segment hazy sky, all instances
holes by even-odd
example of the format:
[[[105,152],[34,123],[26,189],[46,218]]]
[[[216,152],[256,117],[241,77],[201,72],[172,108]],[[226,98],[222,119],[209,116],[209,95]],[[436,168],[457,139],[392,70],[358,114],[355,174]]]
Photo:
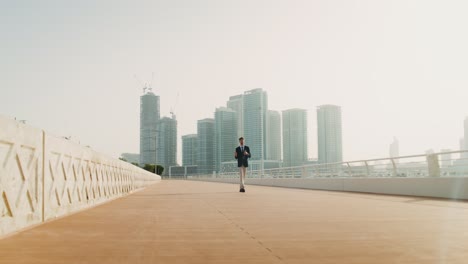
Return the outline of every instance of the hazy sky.
[[[468,1],[395,0],[381,1],[326,0],[302,1],[223,1],[219,0],[191,1],[4,1],[0,0],[0,114],[20,119],[58,135],[71,137],[117,158],[121,152],[139,152],[139,97],[142,92],[141,85],[133,76],[150,83],[151,73],[155,72],[154,89],[161,97],[161,113],[168,116],[171,107],[175,107],[179,125],[179,162],[182,135],[196,132],[196,120],[212,116],[215,108],[224,105],[229,96],[259,87],[268,91],[270,109],[281,110],[298,107],[308,109],[310,126],[309,137],[312,157],[316,157],[316,106],[323,104],[342,105],[344,154],[346,160],[388,156],[388,147],[395,135],[400,141],[400,154],[419,154],[428,149],[459,148],[458,142],[463,133],[463,121],[468,112]]]

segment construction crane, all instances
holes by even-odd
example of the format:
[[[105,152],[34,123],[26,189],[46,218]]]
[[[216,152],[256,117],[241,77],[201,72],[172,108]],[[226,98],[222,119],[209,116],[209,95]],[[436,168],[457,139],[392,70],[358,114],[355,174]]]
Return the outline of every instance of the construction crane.
[[[172,108],[171,106],[170,112],[172,119],[176,119],[175,111],[176,109],[179,97],[179,93],[177,93],[176,99],[174,104]]]
[[[144,83],[135,75],[137,74],[134,74],[134,78],[139,82],[141,88],[142,86],[143,88],[143,94],[146,94],[147,91],[152,91],[153,88],[152,87],[154,79],[154,73],[153,71],[151,81],[148,85],[148,83]]]
[[[140,85],[140,87],[143,87],[143,94],[145,94],[147,90],[147,86],[145,82],[144,84],[136,75],[135,73],[134,75],[134,79],[137,80]]]

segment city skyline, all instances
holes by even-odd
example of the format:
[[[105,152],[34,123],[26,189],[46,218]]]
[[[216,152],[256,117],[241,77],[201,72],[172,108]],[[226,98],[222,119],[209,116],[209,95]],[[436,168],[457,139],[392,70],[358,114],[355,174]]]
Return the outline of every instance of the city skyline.
[[[277,160],[284,162],[284,143],[283,138],[284,128],[280,128],[279,139],[281,143],[279,149],[270,147],[276,142],[278,142],[278,137],[277,133],[272,133],[273,129],[272,128],[283,122],[283,118],[277,119],[276,114],[280,113],[275,110],[268,109],[268,91],[261,88],[257,88],[245,91],[241,94],[237,95],[231,95],[226,103],[227,107],[216,107],[211,117],[207,117],[202,120],[211,119],[215,121],[218,110],[227,111],[235,111],[235,128],[233,134],[239,134],[236,138],[244,135],[239,128],[238,125],[245,126],[244,122],[240,123],[239,122],[239,118],[244,121],[244,96],[254,94],[262,94],[262,97],[265,102],[265,106],[260,108],[266,110],[264,117],[266,130],[264,137],[264,152],[265,160],[275,160],[277,159],[270,159],[271,153],[279,152],[281,158]],[[339,124],[340,144],[339,148],[341,153],[337,156],[336,161],[346,161],[343,159],[342,140],[343,135],[342,133],[341,106],[337,106],[329,104],[324,104],[326,105],[317,106],[317,112],[318,116],[315,120],[318,129],[319,118],[320,108],[338,107],[339,111]],[[213,148],[215,149],[214,164],[215,170],[218,172],[220,168],[220,163],[223,162],[230,161],[227,157],[220,159],[219,149],[217,149],[220,141],[215,128],[214,132],[215,140],[213,140]],[[393,136],[393,141],[390,145],[389,155],[381,157],[395,157],[399,156],[399,142],[397,138]],[[184,137],[189,136],[197,136],[196,132],[195,134],[180,135],[180,145],[178,142],[176,147],[180,148],[181,161],[170,166],[181,165],[183,166],[184,141]],[[307,161],[319,161],[320,146],[320,142],[317,145],[317,154],[314,158],[309,155],[311,151],[309,147],[311,140],[307,136],[306,141],[307,143],[306,152]],[[462,137],[459,142],[460,149],[468,149],[465,143],[464,137]],[[468,115],[464,121],[464,135],[468,134]],[[273,114],[275,120],[273,125],[269,123],[269,120]],[[439,150],[442,152],[449,150],[443,148]],[[295,109],[287,109],[282,111],[287,112]],[[297,108],[294,110],[302,110],[307,112],[307,110]],[[319,133],[317,133],[317,141],[320,141],[319,137]],[[308,122],[307,120],[308,116],[306,113],[306,125]],[[275,134],[272,141],[271,136],[273,134]],[[310,127],[309,123],[306,129]],[[435,150],[431,149],[429,150],[433,152]],[[149,91],[153,90],[149,87]]]
[[[103,2],[55,2],[49,10],[47,1],[36,4],[21,2],[3,3],[0,9],[1,33],[5,40],[1,43],[0,114],[26,122],[59,136],[71,136],[72,140],[114,157],[126,152],[139,153],[139,99],[144,82],[151,83],[154,91],[161,99],[161,116],[168,115],[172,107],[178,115],[178,137],[196,132],[196,120],[211,116],[215,108],[224,104],[228,96],[241,94],[245,90],[262,87],[269,92],[269,108],[278,111],[296,107],[313,113],[317,105],[330,104],[340,105],[343,110],[343,160],[352,160],[388,156],[388,145],[394,136],[400,140],[400,155],[420,154],[429,149],[459,149],[459,138],[464,137],[462,121],[468,114],[467,96],[468,38],[463,32],[468,19],[464,12],[468,7],[468,2],[413,1],[409,2],[381,1],[299,1],[292,3],[267,1],[248,1],[248,11],[244,7],[247,2],[207,1],[177,3],[168,1],[141,1],[113,5],[111,13]],[[316,128],[315,120],[309,115],[309,157],[317,157]],[[181,163],[181,144],[178,144],[178,162]]]
[[[140,131],[140,153],[141,161],[152,157],[154,153],[146,151],[152,146],[156,155],[156,160],[139,164],[159,164],[166,168],[173,166],[190,166],[196,164],[201,167],[201,172],[206,174],[211,170],[221,173],[221,163],[233,161],[232,150],[237,144],[237,138],[245,133],[253,137],[254,149],[261,149],[260,160],[278,161],[278,166],[299,166],[309,162],[308,149],[308,133],[307,110],[295,108],[282,111],[282,117],[279,112],[268,108],[268,92],[260,88],[245,91],[242,95],[230,96],[226,104],[232,108],[222,106],[215,109],[213,118],[208,118],[197,121],[197,133],[202,133],[200,137],[196,134],[182,135],[180,141],[182,148],[182,163],[177,163],[177,149],[178,143],[176,114],[171,111],[172,118],[166,117],[160,118],[160,98],[152,92],[152,87],[144,87],[144,94],[140,98]],[[323,133],[319,133],[319,149],[321,140],[328,144],[339,145],[339,150],[328,147],[318,151],[330,157],[338,155],[332,162],[341,161],[342,154],[341,145],[341,111],[339,106],[326,105],[318,107],[317,121],[319,130],[327,131],[328,137],[339,132],[336,139],[320,139]],[[248,127],[247,131],[238,130],[239,118],[243,119],[243,127]],[[199,161],[196,151],[203,152]],[[208,128],[213,121],[214,128]],[[153,140],[151,135],[156,138],[155,146]],[[214,148],[214,154],[209,152]],[[211,169],[210,163],[215,163]],[[155,130],[152,123],[156,124]],[[339,110],[336,114],[335,108]],[[211,133],[213,136],[210,141]]]

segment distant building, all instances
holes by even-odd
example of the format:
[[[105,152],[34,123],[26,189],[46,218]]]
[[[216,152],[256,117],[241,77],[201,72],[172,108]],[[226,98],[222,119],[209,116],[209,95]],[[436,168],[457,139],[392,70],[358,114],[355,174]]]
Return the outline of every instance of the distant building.
[[[341,107],[333,105],[322,105],[317,108],[317,118],[318,140],[318,162],[321,164],[328,163],[343,162],[342,145],[342,124]]]
[[[198,152],[197,159],[198,173],[207,175],[212,174],[215,170],[215,120],[211,118],[207,118],[202,120],[198,120],[197,124],[198,144]]]
[[[442,167],[444,167],[446,168],[451,166],[452,164],[452,154],[446,152],[450,152],[453,150],[447,149],[441,149],[441,152],[447,154],[441,154],[440,162],[441,162]]]
[[[128,162],[131,163],[135,163],[139,164],[140,160],[140,156],[139,154],[129,153],[123,153],[122,152],[121,157],[124,159]]]
[[[283,166],[286,167],[300,166],[306,164],[308,161],[308,146],[307,115],[307,111],[303,109],[290,109],[282,112],[283,118]]]
[[[466,150],[465,147],[465,139],[463,138],[461,138],[459,142],[460,150],[461,151]],[[463,152],[461,153],[459,158],[462,159],[467,159],[467,155],[468,155],[467,153],[463,153]]]
[[[393,140],[394,141],[390,144],[389,151],[389,156],[393,158],[394,157],[399,157],[399,142],[397,138],[395,136]]]
[[[242,94],[240,95],[232,96],[230,97],[228,102],[227,103],[227,107],[235,111],[237,115],[237,130],[236,137],[239,138],[239,137],[244,136],[244,119],[243,117],[244,115],[243,100],[243,96]]]
[[[245,143],[249,146],[252,154],[251,160],[264,160],[266,156],[266,132],[267,134],[266,125],[266,115],[268,108],[268,100],[267,93],[260,88],[247,91],[243,94],[244,132]]]
[[[156,164],[156,153],[157,145],[156,147],[157,133],[157,125],[160,118],[160,97],[155,95],[150,89],[145,88],[145,94],[140,97],[140,161],[139,159],[140,166],[144,166],[144,164]]]
[[[468,117],[466,117],[464,121],[464,133],[465,145],[465,149],[468,149]]]
[[[176,178],[181,178],[185,176],[186,176],[185,169],[185,167],[181,166],[172,166],[168,168],[167,167],[168,173],[165,175]]]
[[[198,142],[198,138],[197,134],[189,134],[191,135],[186,135],[182,137],[182,166],[192,166],[197,165],[197,158]]]
[[[197,166],[170,166],[169,169],[168,175],[171,177],[176,178],[180,178],[198,174],[197,173]]]
[[[233,110],[229,108],[224,107],[216,108],[215,115],[215,146],[216,170],[218,173],[221,169],[221,163],[234,160],[234,156],[233,154],[235,149],[238,144],[237,129],[237,113]]]
[[[429,149],[425,151],[425,154],[428,155],[434,154],[436,152],[432,149]]]
[[[463,150],[468,150],[468,117],[466,117],[464,121],[464,131]],[[464,152],[462,156],[464,159],[468,159],[468,152]]]
[[[174,118],[165,117],[160,119],[158,123],[157,151],[157,155],[156,164],[160,165],[164,167],[163,175],[168,175],[170,165],[171,166],[177,166],[177,120]]]
[[[278,161],[282,160],[282,156],[281,133],[281,117],[279,111],[267,110],[266,126],[267,130],[266,137],[266,160],[274,160]]]

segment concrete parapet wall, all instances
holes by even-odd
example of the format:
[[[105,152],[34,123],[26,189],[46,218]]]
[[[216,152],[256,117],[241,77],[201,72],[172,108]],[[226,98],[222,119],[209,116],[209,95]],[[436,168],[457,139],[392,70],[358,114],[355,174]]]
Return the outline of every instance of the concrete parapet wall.
[[[337,191],[360,192],[382,194],[430,197],[438,198],[457,199],[468,199],[468,178],[462,177],[428,177],[424,178],[325,178],[251,178],[246,178],[246,184],[267,186],[324,190]],[[239,184],[239,179],[235,178],[220,178],[203,177],[199,178],[192,178],[189,180],[231,183]]]
[[[0,237],[27,227],[34,225],[90,207],[125,195],[161,180],[160,176],[155,175],[126,162],[111,158],[65,139],[50,135],[42,130],[28,126],[0,116]]]

